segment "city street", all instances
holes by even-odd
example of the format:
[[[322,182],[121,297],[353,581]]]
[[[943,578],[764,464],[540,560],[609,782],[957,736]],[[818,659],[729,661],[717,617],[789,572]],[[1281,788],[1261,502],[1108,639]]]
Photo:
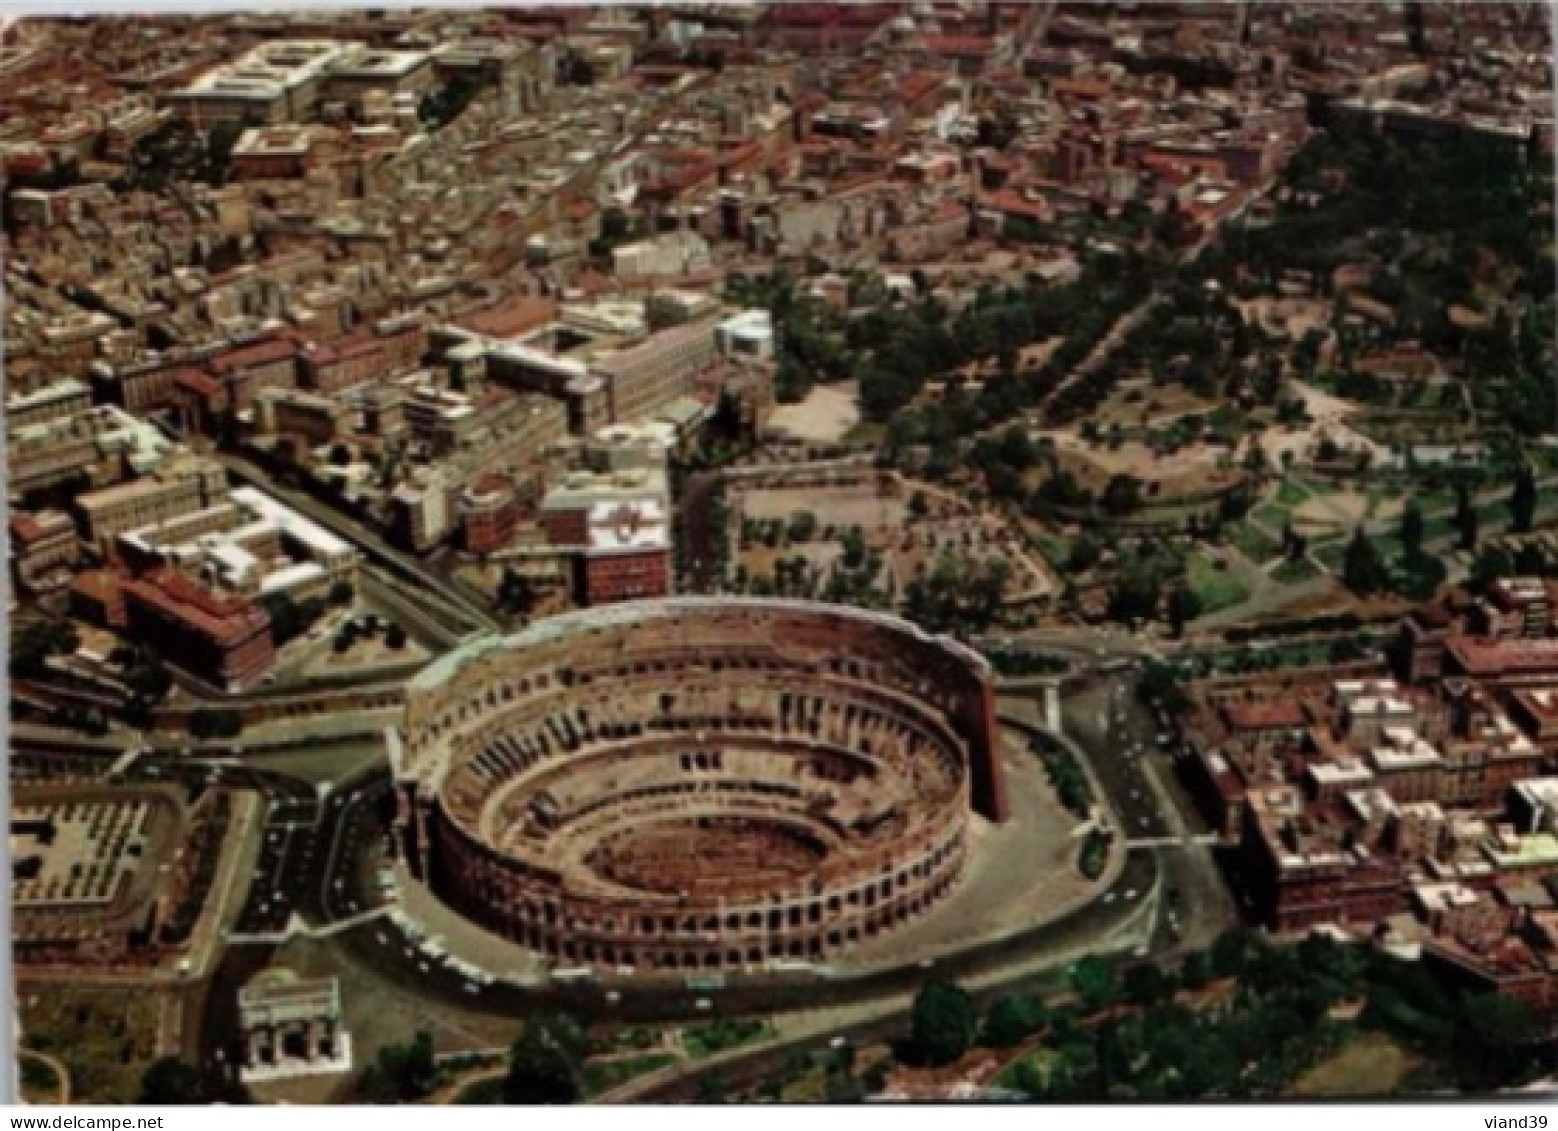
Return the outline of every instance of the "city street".
[[[1183,786],[1175,766],[1179,739],[1166,717],[1157,714],[1137,695],[1136,672],[1130,668],[1092,678],[1063,701],[1066,734],[1084,751],[1120,815],[1129,842],[1154,853],[1164,871],[1169,915],[1165,915],[1159,945],[1208,941],[1237,920],[1236,911],[1214,854],[1216,839]]]

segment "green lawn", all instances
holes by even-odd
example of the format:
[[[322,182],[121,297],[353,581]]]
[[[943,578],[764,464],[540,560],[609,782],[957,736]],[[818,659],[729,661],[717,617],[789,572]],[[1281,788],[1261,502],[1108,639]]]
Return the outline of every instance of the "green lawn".
[[[1416,495],[1415,499],[1426,515],[1444,511],[1453,512],[1459,498],[1454,490],[1440,489]]]
[[[885,434],[885,426],[879,423],[866,421],[861,421],[847,430],[841,438],[841,443],[848,445],[873,446],[880,444]]]
[[[760,1020],[726,1019],[689,1027],[682,1033],[682,1044],[691,1058],[699,1059],[763,1039],[771,1033],[771,1026]]]
[[[1344,562],[1347,544],[1350,540],[1350,535],[1347,539],[1338,538],[1325,544],[1311,547],[1312,554],[1321,564],[1334,573],[1340,573]]]
[[[678,1058],[673,1053],[659,1052],[588,1062],[584,1071],[584,1090],[586,1097],[593,1098],[637,1077],[658,1071],[676,1062]]]
[[[1247,521],[1242,521],[1228,529],[1229,539],[1245,556],[1257,564],[1265,562],[1275,556],[1279,550],[1279,543],[1275,538],[1267,534],[1259,527]]]
[[[1453,513],[1439,514],[1426,518],[1424,525],[1424,537],[1426,541],[1455,536],[1457,529]]]
[[[1063,569],[1070,555],[1073,540],[1059,535],[1049,534],[1039,534],[1037,538],[1041,552],[1051,565],[1058,569]]]
[[[133,1103],[139,1091],[141,1075],[156,1057],[160,998],[155,994],[116,990],[78,990],[58,986],[46,993],[31,991],[20,994],[20,1016],[28,1047],[55,1057],[64,1064],[71,1080],[73,1101],[122,1104]]]
[[[1276,582],[1286,585],[1300,584],[1320,576],[1323,571],[1307,557],[1296,560],[1287,560],[1273,569],[1269,576]]]
[[[1284,480],[1280,485],[1275,497],[1276,503],[1289,507],[1295,507],[1308,500],[1312,493],[1299,483],[1293,480]]]
[[[1268,502],[1257,507],[1251,512],[1251,516],[1271,530],[1278,533],[1291,521],[1291,509],[1274,502]]]
[[[1249,591],[1235,575],[1225,569],[1220,569],[1202,554],[1196,553],[1185,558],[1187,584],[1200,601],[1203,613],[1209,613],[1241,603],[1249,597]]]

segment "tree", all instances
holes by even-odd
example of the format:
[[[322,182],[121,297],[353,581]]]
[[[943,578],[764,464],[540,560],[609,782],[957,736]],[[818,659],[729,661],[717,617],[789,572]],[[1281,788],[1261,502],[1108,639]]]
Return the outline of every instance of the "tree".
[[[1120,992],[1119,979],[1112,965],[1104,959],[1096,955],[1087,955],[1070,968],[1068,980],[1087,1012],[1094,1012],[1114,1003]]]
[[[904,610],[906,616],[931,632],[966,636],[986,631],[994,622],[1000,610],[1011,575],[1010,563],[998,557],[979,562],[949,550],[941,554],[928,576],[914,579],[906,588]]]
[[[1479,519],[1468,488],[1463,484],[1458,488],[1455,522],[1458,533],[1458,548],[1468,553],[1475,551],[1479,534]]]
[[[1123,989],[1126,998],[1133,1003],[1146,1007],[1162,1004],[1172,998],[1176,987],[1174,980],[1155,965],[1146,964],[1133,967],[1125,975]]]
[[[1286,524],[1283,531],[1283,544],[1285,556],[1287,560],[1296,562],[1301,560],[1307,555],[1308,545],[1307,538],[1292,527],[1291,524]]]
[[[1150,561],[1135,561],[1121,571],[1108,595],[1107,614],[1110,619],[1123,623],[1152,617],[1157,611],[1162,594],[1162,577],[1159,569]]]
[[[986,1016],[982,1031],[982,1043],[994,1048],[1012,1048],[1038,1031],[1047,1021],[1047,1012],[1042,1002],[1033,996],[1015,993],[1002,995],[991,1006]]]
[[[213,125],[206,139],[204,167],[204,179],[214,185],[222,185],[226,180],[232,153],[246,128],[244,123],[225,119]]]
[[[438,1073],[431,1034],[423,1030],[417,1032],[410,1042],[381,1049],[376,1060],[364,1072],[358,1083],[358,1093],[369,1103],[403,1103],[415,1101],[429,1095],[437,1085]]]
[[[1389,580],[1388,570],[1377,548],[1360,527],[1356,530],[1345,551],[1344,564],[1344,581],[1351,590],[1362,595],[1377,593],[1388,588]]]
[[[911,1009],[909,1048],[915,1059],[930,1065],[941,1065],[957,1060],[972,1046],[978,1029],[978,1018],[972,997],[958,985],[937,980],[933,980],[924,984],[916,995]]]
[[[524,1031],[511,1048],[509,1067],[501,1088],[504,1102],[510,1104],[570,1104],[578,1101],[583,1096],[582,1065],[588,1048],[583,1029],[575,1019],[563,1014],[540,1014],[527,1019]]]
[[[1474,590],[1485,590],[1495,580],[1513,575],[1517,572],[1515,563],[1509,554],[1498,545],[1484,545],[1477,553],[1469,573],[1469,582]]]
[[[175,1056],[164,1056],[152,1062],[142,1075],[137,1102],[141,1104],[166,1106],[205,1105],[211,1101],[199,1072],[193,1067]]]
[[[1168,612],[1171,626],[1176,637],[1182,635],[1185,624],[1200,614],[1202,606],[1200,599],[1188,586],[1181,584],[1174,589],[1170,596],[1168,604]]]
[[[634,232],[631,220],[622,208],[614,205],[606,208],[601,214],[600,233],[601,240],[615,243],[630,238]]]
[[[1141,482],[1132,476],[1120,474],[1112,477],[1106,485],[1102,498],[1102,504],[1106,512],[1114,516],[1130,514],[1141,506]]]
[[[1211,977],[1209,960],[1205,952],[1195,951],[1187,956],[1181,968],[1180,980],[1187,989],[1196,990],[1205,986]]]
[[[234,737],[241,733],[244,725],[242,716],[234,710],[223,708],[200,708],[193,712],[190,718],[189,731],[192,736],[202,739],[221,737]]]
[[[1065,563],[1066,570],[1071,573],[1084,573],[1097,564],[1101,557],[1101,549],[1094,539],[1084,533],[1079,536],[1069,549]]]
[[[595,69],[591,61],[581,54],[571,53],[560,59],[560,79],[564,85],[585,86],[593,86],[596,76]]]
[[[46,659],[55,656],[72,654],[79,646],[79,635],[70,623],[35,619],[12,632],[10,650],[11,672],[23,678],[38,678],[47,672]]]
[[[270,617],[273,639],[278,646],[286,644],[306,632],[318,615],[319,610],[313,602],[298,602],[285,593],[273,593],[262,598],[261,602]]]
[[[1523,464],[1517,474],[1510,501],[1512,528],[1516,533],[1527,533],[1532,530],[1537,502],[1537,489],[1534,471],[1529,464]]]
[[[1422,511],[1415,499],[1408,502],[1402,513],[1400,532],[1400,538],[1405,558],[1410,561],[1419,558],[1422,553],[1422,545],[1424,534],[1424,519]]]
[[[94,708],[85,708],[74,705],[69,705],[59,710],[58,719],[60,725],[69,729],[77,729],[98,737],[109,732],[109,724],[107,717],[100,711]]]
[[[806,543],[814,540],[818,527],[818,520],[813,512],[802,510],[794,513],[790,518],[786,532],[787,540],[791,543]]]
[[[1220,977],[1239,977],[1262,949],[1259,937],[1245,927],[1234,927],[1226,930],[1214,941],[1209,957],[1210,972]]]
[[[497,594],[497,601],[499,608],[522,616],[529,615],[537,601],[533,585],[527,577],[517,573],[510,568],[505,568],[500,583]]]
[[[132,694],[150,703],[159,702],[172,687],[173,677],[166,665],[158,656],[137,649],[134,657],[121,674],[121,679]]]

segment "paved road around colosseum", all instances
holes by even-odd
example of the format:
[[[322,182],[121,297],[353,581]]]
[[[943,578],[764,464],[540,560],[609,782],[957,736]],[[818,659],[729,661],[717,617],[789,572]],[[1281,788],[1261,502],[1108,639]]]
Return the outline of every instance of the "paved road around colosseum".
[[[1013,819],[998,827],[978,818],[975,822],[970,865],[964,879],[952,895],[921,917],[884,936],[858,946],[832,963],[835,968],[851,971],[902,962],[958,947],[1045,919],[1082,896],[1091,886],[1075,872],[1078,841],[1071,835],[1078,821],[1057,802],[1038,759],[1025,750],[1020,741],[1010,736],[1003,752]]]

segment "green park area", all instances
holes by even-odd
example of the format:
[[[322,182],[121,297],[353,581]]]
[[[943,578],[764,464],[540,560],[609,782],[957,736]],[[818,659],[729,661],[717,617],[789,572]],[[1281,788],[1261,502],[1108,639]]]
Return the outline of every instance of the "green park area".
[[[1198,598],[1202,614],[1213,612],[1239,604],[1248,599],[1250,590],[1227,566],[1211,560],[1207,555],[1197,552],[1185,556],[1186,581],[1192,593]]]

